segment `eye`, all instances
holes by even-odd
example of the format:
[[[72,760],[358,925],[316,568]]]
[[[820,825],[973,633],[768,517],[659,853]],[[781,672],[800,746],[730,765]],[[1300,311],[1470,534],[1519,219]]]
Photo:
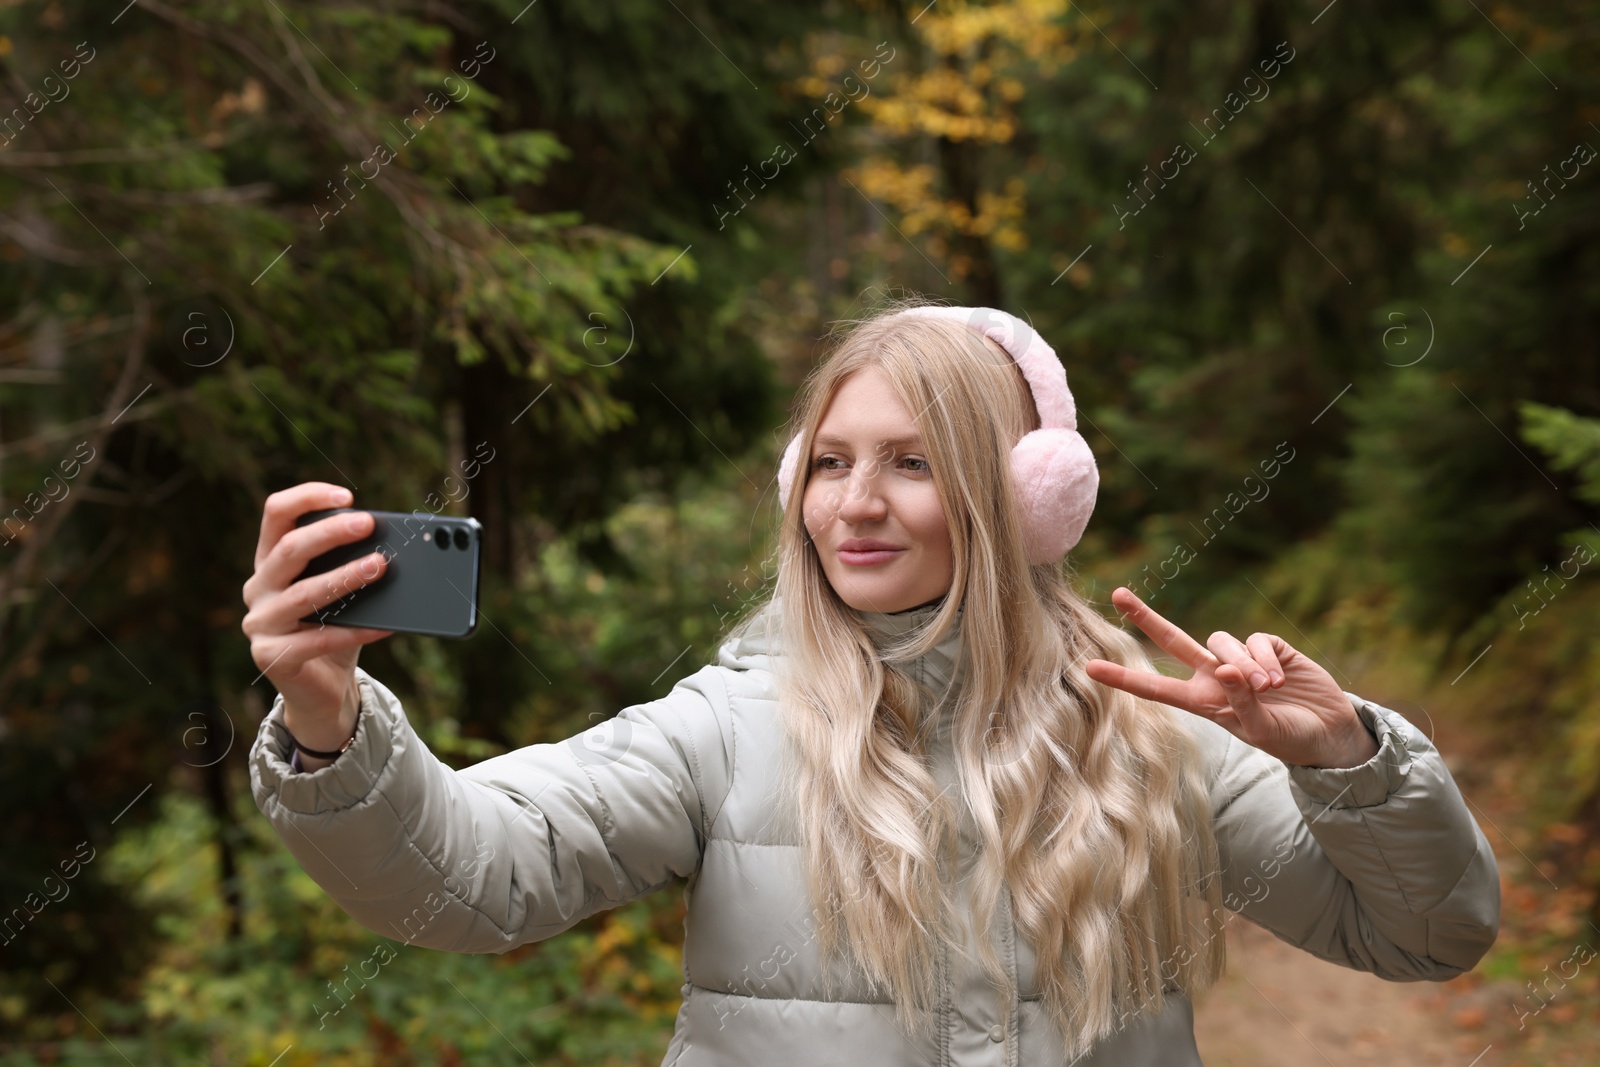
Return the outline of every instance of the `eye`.
[[[905,462],[922,464],[922,467],[916,469],[918,473],[927,473],[930,469],[928,465],[928,461],[924,459],[916,457],[908,457]]]
[[[826,470],[837,469],[825,467],[824,464],[831,460],[835,460],[839,457],[828,455],[824,455],[811,462],[811,466],[813,470]]]

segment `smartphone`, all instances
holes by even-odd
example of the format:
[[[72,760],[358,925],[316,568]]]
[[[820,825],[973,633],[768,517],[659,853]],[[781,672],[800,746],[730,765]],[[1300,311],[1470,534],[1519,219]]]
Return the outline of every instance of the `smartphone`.
[[[310,511],[296,521],[300,527],[327,517],[366,510],[374,517],[374,529],[364,539],[334,548],[310,561],[299,578],[320,575],[377,550],[388,559],[385,575],[369,585],[356,587],[338,600],[306,617],[302,621],[458,638],[471,635],[476,628],[482,527],[476,519],[434,515],[423,511],[408,513],[345,508]]]

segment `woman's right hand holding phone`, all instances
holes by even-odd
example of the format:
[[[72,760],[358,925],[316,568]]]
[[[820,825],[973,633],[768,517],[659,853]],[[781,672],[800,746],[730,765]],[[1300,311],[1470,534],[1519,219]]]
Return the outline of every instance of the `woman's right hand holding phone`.
[[[388,560],[378,551],[324,573],[299,579],[310,560],[338,546],[359,540],[372,532],[374,519],[369,513],[339,514],[297,528],[296,521],[305,512],[349,506],[354,498],[347,488],[322,482],[308,482],[272,494],[266,499],[253,574],[241,590],[248,610],[240,627],[250,640],[253,661],[285,697],[284,718],[289,731],[305,746],[326,751],[336,751],[354,732],[359,701],[354,672],[361,646],[391,635],[392,631],[303,622],[303,618],[383,576]],[[301,766],[312,771],[333,762],[301,753]]]

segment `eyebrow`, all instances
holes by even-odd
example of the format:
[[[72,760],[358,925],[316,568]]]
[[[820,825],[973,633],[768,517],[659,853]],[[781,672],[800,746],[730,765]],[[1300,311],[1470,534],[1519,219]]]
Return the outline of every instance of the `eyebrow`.
[[[897,447],[908,446],[917,446],[922,444],[922,438],[917,434],[881,439],[876,443],[881,444],[886,444]],[[813,441],[813,445],[849,446],[851,442],[834,434],[819,434]]]

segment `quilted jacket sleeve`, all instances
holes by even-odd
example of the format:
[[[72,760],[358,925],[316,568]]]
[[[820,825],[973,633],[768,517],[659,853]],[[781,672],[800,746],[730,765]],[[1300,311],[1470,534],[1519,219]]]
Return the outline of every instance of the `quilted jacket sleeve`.
[[[666,697],[633,707],[563,742],[529,746],[456,771],[437,759],[413,731],[395,694],[361,669],[356,673],[363,706],[354,743],[335,763],[312,772],[293,773],[281,695],[262,723],[249,758],[255,802],[308,874],[359,922],[382,935],[431,948],[462,952],[501,952],[557,934],[596,912],[625,903],[697,871],[713,805],[727,794],[731,763],[726,698],[717,666],[709,666],[677,683]]]
[[[1394,711],[1346,693],[1381,747],[1371,761],[1353,768],[1317,768],[1289,765],[1239,740],[1207,720],[1199,723],[1219,735],[1208,742],[1218,754],[1212,788],[1214,825],[1221,854],[1224,904],[1282,939],[1322,959],[1397,981],[1445,980],[1471,969],[1489,949],[1498,934],[1501,894],[1496,858],[1436,748],[1416,727]]]

